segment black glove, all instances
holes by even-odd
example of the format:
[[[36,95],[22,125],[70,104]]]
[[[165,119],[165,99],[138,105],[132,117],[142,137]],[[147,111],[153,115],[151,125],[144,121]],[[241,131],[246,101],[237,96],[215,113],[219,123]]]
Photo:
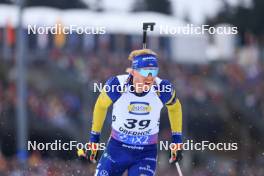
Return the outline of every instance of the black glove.
[[[77,152],[78,157],[81,157],[79,158],[84,159],[90,161],[92,163],[96,163],[97,161],[97,155],[98,147],[98,143],[91,143],[91,147],[92,145],[91,149],[87,150],[82,149],[78,149]]]

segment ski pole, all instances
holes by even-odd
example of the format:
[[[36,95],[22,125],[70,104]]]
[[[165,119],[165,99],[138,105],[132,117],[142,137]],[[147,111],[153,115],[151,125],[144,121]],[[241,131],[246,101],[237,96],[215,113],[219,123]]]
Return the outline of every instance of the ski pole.
[[[178,162],[175,163],[179,176],[183,176],[180,166]]]

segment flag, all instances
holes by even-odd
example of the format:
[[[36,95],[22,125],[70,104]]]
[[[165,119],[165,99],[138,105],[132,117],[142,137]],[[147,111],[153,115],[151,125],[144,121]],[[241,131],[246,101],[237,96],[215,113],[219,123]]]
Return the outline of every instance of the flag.
[[[60,22],[59,22],[55,25],[56,29],[56,33],[53,35],[55,35],[54,38],[54,45],[58,48],[63,48],[64,44],[65,44],[66,38],[65,34],[63,32],[63,24]]]
[[[7,22],[6,31],[6,42],[9,47],[12,47],[15,43],[15,30],[11,23],[9,21]]]
[[[4,43],[3,50],[3,57],[6,59],[10,59],[12,56],[12,48],[14,47],[15,41],[15,29],[12,25],[9,19],[8,18],[6,25],[6,27],[4,29],[4,35],[3,40],[4,38],[3,45]]]

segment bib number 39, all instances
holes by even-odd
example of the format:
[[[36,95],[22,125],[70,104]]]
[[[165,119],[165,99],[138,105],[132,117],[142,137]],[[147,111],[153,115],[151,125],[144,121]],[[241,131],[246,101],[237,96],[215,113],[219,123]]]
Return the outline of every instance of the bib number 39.
[[[129,129],[132,129],[135,128],[138,124],[139,128],[137,129],[142,130],[148,127],[150,123],[150,120],[141,120],[139,121],[135,119],[126,119],[126,123],[124,123],[124,126]]]

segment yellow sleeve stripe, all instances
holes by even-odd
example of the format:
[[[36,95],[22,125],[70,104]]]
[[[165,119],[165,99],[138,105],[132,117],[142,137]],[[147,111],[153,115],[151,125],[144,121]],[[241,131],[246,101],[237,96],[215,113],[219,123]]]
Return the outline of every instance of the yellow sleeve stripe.
[[[171,104],[174,99],[175,97],[176,99],[175,95],[176,97],[176,91],[174,89],[172,97],[170,99],[166,104],[169,104],[167,105]]]
[[[109,107],[112,103],[112,101],[105,91],[102,91],[99,96],[96,102],[93,113],[92,131],[100,133],[101,131],[106,117],[107,111]]]
[[[178,98],[177,100],[174,104],[170,105],[167,105],[168,113],[171,129],[173,133],[182,133],[182,109],[181,104]]]

